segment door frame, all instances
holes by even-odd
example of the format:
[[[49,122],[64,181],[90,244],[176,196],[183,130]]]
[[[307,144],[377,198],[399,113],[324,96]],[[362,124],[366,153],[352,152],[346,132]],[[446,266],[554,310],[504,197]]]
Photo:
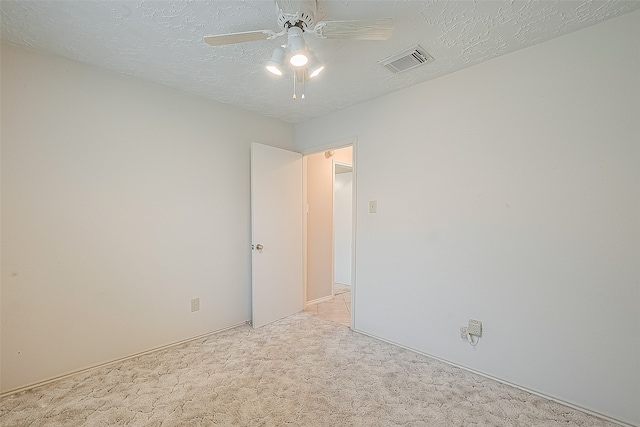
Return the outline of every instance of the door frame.
[[[352,166],[353,170],[352,181],[352,240],[351,263],[351,329],[355,331],[355,316],[356,312],[355,307],[357,283],[356,265],[357,243],[357,168],[357,137],[352,137],[318,146],[308,150],[302,151],[303,157],[303,202],[307,201],[307,156],[313,154],[352,146]],[[303,296],[303,306],[306,307],[307,299],[307,270],[308,255],[307,246],[308,242],[307,227],[307,214],[309,210],[309,206],[305,203],[303,207]],[[332,242],[332,251],[335,251],[335,242]],[[332,267],[332,277],[334,280],[334,272]],[[333,295],[333,283],[332,285],[332,297]],[[332,229],[332,240],[334,239]]]

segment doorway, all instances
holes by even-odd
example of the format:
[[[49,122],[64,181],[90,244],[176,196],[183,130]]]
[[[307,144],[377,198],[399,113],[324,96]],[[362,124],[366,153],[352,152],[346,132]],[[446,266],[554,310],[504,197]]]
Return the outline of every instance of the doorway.
[[[347,326],[352,326],[352,280],[353,226],[354,220],[353,197],[354,179],[353,145],[321,152],[309,154],[304,157],[305,170],[306,242],[306,288],[305,311]]]
[[[349,146],[307,156],[274,147],[253,143],[251,153],[251,208],[252,230],[252,325],[258,327],[299,311],[301,307],[313,307],[317,314],[321,308],[322,314],[341,314],[341,319],[332,319],[353,328],[351,291],[345,292],[338,301],[335,297],[334,193],[337,162],[342,173],[352,173],[352,188],[355,188],[355,172],[353,159],[354,139]],[[342,279],[343,285],[350,286],[355,292],[355,271],[350,267],[352,279]],[[352,197],[352,223],[355,228],[355,208]],[[355,245],[349,243],[346,252],[355,253]],[[275,267],[274,255],[278,257],[280,267]],[[320,307],[325,303],[334,303],[335,307]]]

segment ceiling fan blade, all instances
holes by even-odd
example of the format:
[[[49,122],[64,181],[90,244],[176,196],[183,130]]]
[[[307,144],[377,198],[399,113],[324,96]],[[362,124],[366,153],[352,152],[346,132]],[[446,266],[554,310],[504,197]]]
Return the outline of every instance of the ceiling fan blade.
[[[287,14],[296,14],[298,11],[297,2],[292,0],[276,0],[276,3],[279,9],[283,12]]]
[[[324,21],[318,22],[313,31],[319,38],[338,39],[365,40],[386,40],[391,37],[393,30],[393,24],[391,19],[384,19],[382,20],[367,21],[361,20],[335,21]]]
[[[213,46],[218,46],[246,42],[250,41],[265,40],[272,38],[277,34],[270,30],[258,30],[254,31],[242,32],[218,35],[208,36],[204,38],[204,41]]]

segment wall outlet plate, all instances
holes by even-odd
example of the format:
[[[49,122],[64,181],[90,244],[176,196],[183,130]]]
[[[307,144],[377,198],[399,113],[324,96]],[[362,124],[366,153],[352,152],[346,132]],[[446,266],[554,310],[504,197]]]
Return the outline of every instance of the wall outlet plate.
[[[199,298],[195,298],[191,300],[191,312],[199,311],[200,309],[200,302]]]
[[[460,337],[465,340],[468,340],[468,336],[467,327],[463,326],[461,326],[460,329]]]
[[[468,333],[475,336],[480,337],[482,336],[482,322],[477,320],[470,319],[468,323]]]

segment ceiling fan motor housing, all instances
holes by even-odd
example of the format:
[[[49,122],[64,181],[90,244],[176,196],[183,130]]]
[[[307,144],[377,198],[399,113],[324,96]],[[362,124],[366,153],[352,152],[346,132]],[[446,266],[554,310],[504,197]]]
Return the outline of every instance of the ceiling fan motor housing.
[[[313,29],[315,24],[316,0],[302,0],[297,2],[298,10],[294,13],[289,13],[279,10],[277,21],[278,26],[283,29],[285,29],[294,26],[300,27],[303,31],[307,29]]]

